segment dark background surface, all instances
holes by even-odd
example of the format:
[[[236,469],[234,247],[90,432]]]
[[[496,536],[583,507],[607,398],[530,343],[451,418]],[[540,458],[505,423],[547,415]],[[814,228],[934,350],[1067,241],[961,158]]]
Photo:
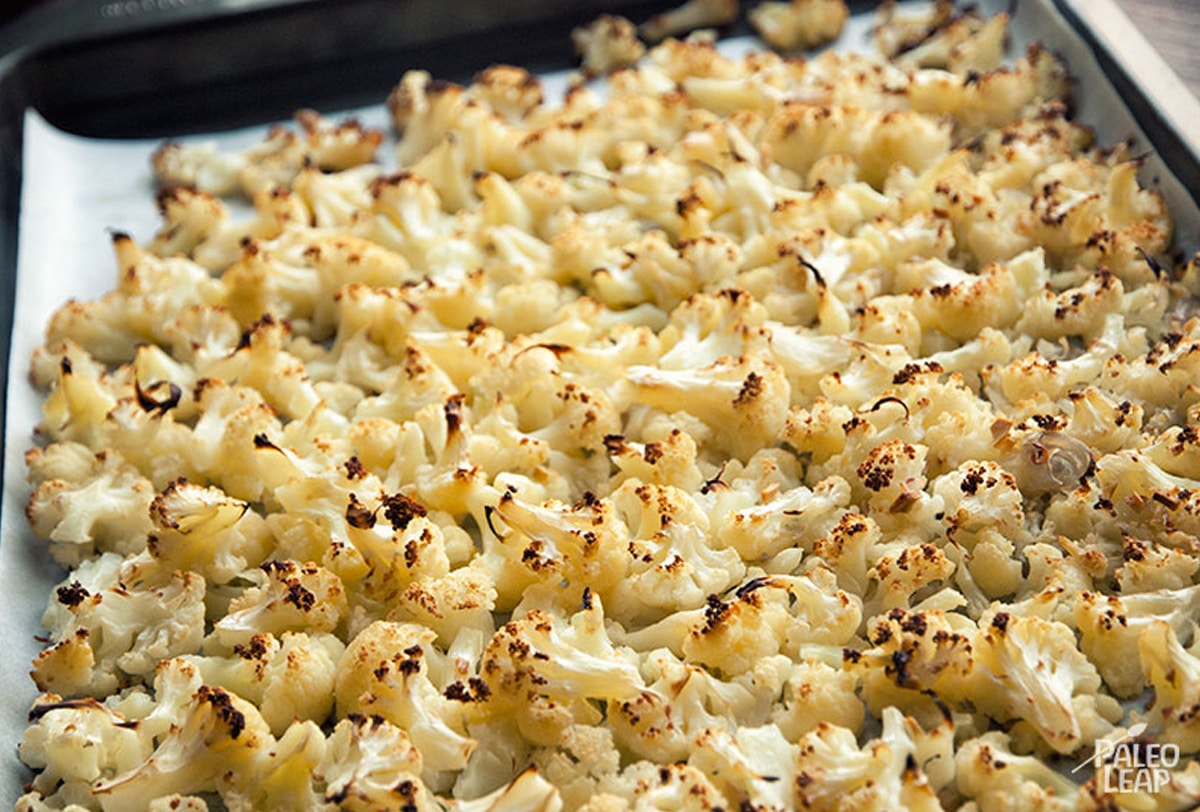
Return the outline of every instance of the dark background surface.
[[[1200,0],[1115,0],[1151,43],[1165,58],[1198,97],[1200,97]],[[0,24],[16,18],[37,4],[40,0],[0,0]]]

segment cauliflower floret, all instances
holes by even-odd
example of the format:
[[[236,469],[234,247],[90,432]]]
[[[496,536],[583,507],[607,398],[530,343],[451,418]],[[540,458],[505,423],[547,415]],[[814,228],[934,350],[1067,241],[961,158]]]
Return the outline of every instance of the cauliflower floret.
[[[197,573],[212,583],[226,583],[245,570],[262,562],[269,544],[269,533],[263,519],[244,502],[232,498],[216,487],[204,487],[181,480],[171,484],[154,498],[148,509],[155,528],[147,543],[148,553],[164,566]]]
[[[935,481],[931,490],[943,500],[944,522],[947,537],[971,547],[984,529],[991,529],[1019,544],[1025,537],[1025,516],[1017,478],[994,462],[967,462]]]
[[[771,361],[748,356],[724,358],[698,370],[670,370],[636,366],[627,369],[627,378],[633,385],[641,402],[668,412],[685,411],[701,419],[715,431],[718,448],[738,458],[745,458],[758,449],[774,443],[784,427],[790,397],[788,384],[781,368]]]
[[[30,787],[43,800],[76,799],[83,804],[89,797],[92,783],[135,769],[150,755],[151,744],[136,724],[93,698],[65,699],[56,694],[43,694],[34,702],[29,715],[31,726],[26,729],[18,749],[21,759],[26,765],[40,771]]]
[[[697,740],[706,730],[721,729],[734,730],[743,725],[760,725],[764,723],[778,680],[756,669],[729,681],[720,680],[704,668],[682,661],[667,649],[655,649],[645,654],[642,670],[649,684],[636,697],[611,705],[609,722],[618,743],[640,757],[659,763],[683,761],[693,750]],[[759,662],[767,669],[772,668],[772,657]]]
[[[824,722],[798,740],[800,752],[796,761],[794,785],[798,802],[806,808],[833,810],[850,803],[859,808],[936,810],[942,808],[937,798],[936,788],[924,770],[943,771],[937,760],[949,757],[948,749],[944,754],[920,740],[925,739],[919,726],[912,724],[894,709],[884,715],[883,737],[867,743],[861,751],[852,731]],[[909,731],[917,733],[915,743]]]
[[[165,571],[145,555],[124,560],[108,552],[93,561],[83,563],[57,587],[44,616],[53,644],[38,654],[33,663],[33,677],[41,689],[67,695],[105,695],[153,673],[160,660],[196,650],[204,633],[205,609],[205,580],[195,573]]]
[[[1103,457],[1096,461],[1096,482],[1107,503],[1127,525],[1131,531],[1152,539],[1162,531],[1173,530],[1195,533],[1200,527],[1195,517],[1197,513],[1196,503],[1200,497],[1199,483],[1189,478],[1173,476],[1152,462],[1145,454],[1135,450],[1123,450]]]
[[[1073,603],[1074,619],[1080,633],[1080,650],[1095,663],[1105,683],[1115,696],[1124,699],[1136,696],[1146,687],[1139,657],[1140,640],[1153,624],[1166,622],[1177,635],[1187,633],[1189,621],[1200,608],[1200,586],[1188,586],[1183,588],[1126,595],[1104,595],[1090,591],[1078,593]]]
[[[639,32],[647,41],[656,42],[675,35],[686,33],[695,29],[727,25],[736,19],[738,11],[738,4],[729,0],[687,0],[682,5],[657,15],[639,26]]]
[[[783,584],[777,585],[773,577],[751,580],[739,588],[733,600],[728,602],[715,595],[709,595],[707,606],[702,610],[694,610],[686,615],[700,615],[692,623],[679,647],[687,660],[705,665],[730,676],[747,672],[759,659],[777,654],[784,645],[787,630],[793,619],[788,610],[791,594]]]
[[[109,452],[93,456],[85,447],[76,443],[56,443],[42,450],[31,450],[26,457],[31,477],[37,484],[26,505],[25,513],[35,534],[49,541],[50,553],[61,566],[75,566],[98,553],[110,552],[125,555],[144,549],[147,537],[153,529],[149,509],[154,496],[154,487],[137,469],[127,465],[119,453]]]
[[[629,67],[637,63],[645,53],[645,48],[637,37],[637,30],[633,23],[623,17],[604,14],[585,27],[580,27],[573,30],[571,38],[576,51],[580,55],[585,76],[601,76],[618,69]]]
[[[932,542],[902,548],[896,555],[883,555],[869,571],[870,578],[878,583],[878,589],[867,609],[868,614],[899,608],[909,609],[917,595],[929,594],[931,585],[949,581],[956,570],[956,562]]]
[[[698,447],[695,439],[678,426],[668,426],[666,434],[652,434],[643,442],[636,442],[619,435],[611,435],[605,438],[605,445],[613,462],[621,472],[620,478],[634,479],[656,485],[671,485],[686,491],[695,491],[703,484],[704,478],[697,464]],[[655,440],[649,437],[662,437]]]
[[[757,727],[743,727],[731,732],[723,729],[707,729],[696,738],[696,746],[688,760],[688,764],[701,770],[711,777],[718,788],[727,798],[738,799],[751,808],[787,808],[791,803],[794,791],[788,779],[792,776],[800,747],[786,739],[774,724]]]
[[[191,187],[175,185],[161,189],[156,197],[156,202],[163,221],[152,242],[146,248],[161,256],[170,256],[176,254],[192,255],[197,247],[229,227],[229,209],[218,197]]]
[[[564,806],[559,790],[543,778],[534,767],[529,767],[504,786],[487,795],[474,800],[457,802],[454,807],[455,812],[548,812],[560,812]]]
[[[139,767],[93,785],[93,793],[106,810],[134,810],[143,808],[147,800],[175,793],[183,795],[216,791],[229,794],[252,784],[275,741],[266,724],[252,704],[222,689],[201,685],[195,694],[192,706],[162,739],[152,754]]]
[[[681,812],[709,812],[714,808],[728,809],[731,802],[715,786],[703,771],[682,762],[661,766],[645,759],[631,765],[622,772],[620,786],[613,788],[612,796],[636,810],[647,812],[669,809]],[[581,808],[587,812],[612,812],[625,809],[626,805],[612,806],[605,805],[596,807],[586,806]]]
[[[936,0],[936,2],[925,3],[915,7],[904,7],[894,3],[883,3],[876,9],[872,30],[873,43],[880,54],[889,59],[893,59],[923,42],[951,22],[955,15],[955,6],[951,0]]]
[[[291,560],[270,560],[259,567],[264,575],[263,583],[249,588],[230,602],[225,616],[214,624],[215,635],[223,646],[248,645],[259,633],[278,636],[286,632],[318,632],[331,633],[337,631],[348,610],[346,593],[342,581],[325,567],[311,564],[303,565]]]
[[[741,580],[745,567],[737,550],[730,547],[718,550],[708,531],[708,516],[688,494],[677,488],[648,485],[629,478],[613,493],[612,501],[629,528],[628,556],[623,577],[605,595],[609,595],[610,616],[627,625],[637,626],[679,609],[693,609],[703,605],[708,595],[721,592]]]
[[[1080,285],[1056,293],[1048,289],[1027,303],[1026,309],[1016,325],[1017,330],[1032,337],[1053,340],[1069,336],[1078,336],[1086,340],[1098,337],[1103,332],[1108,315],[1123,308],[1124,286],[1109,270],[1096,271]]]
[[[273,732],[282,735],[295,719],[323,722],[332,710],[335,672],[345,647],[336,637],[326,633],[284,632],[280,637],[267,633],[256,634],[245,643],[235,646],[231,657],[207,656],[184,657],[197,666],[206,684],[222,687],[254,703]]]
[[[831,477],[820,482],[813,488],[801,486],[782,491],[778,486],[765,488],[759,495],[769,497],[762,502],[746,507],[737,506],[727,512],[722,512],[723,503],[718,498],[714,512],[716,521],[715,535],[721,543],[736,551],[747,563],[760,563],[792,549],[806,547],[812,537],[836,521],[842,510],[850,504],[850,487],[839,477]]]
[[[499,520],[513,530],[501,538],[494,552],[504,567],[527,583],[557,584],[561,605],[575,604],[586,590],[602,596],[611,594],[625,573],[630,530],[617,515],[612,500],[602,500],[590,493],[577,505],[568,507],[552,500],[541,506],[528,504],[506,490],[489,516]]]
[[[1062,810],[1075,809],[1080,787],[1038,757],[1014,753],[1008,734],[1000,731],[990,731],[962,743],[955,756],[956,787],[964,796],[973,800],[981,812],[995,812],[1023,808]]]
[[[988,19],[983,18],[974,8],[968,8],[948,19],[940,21],[930,29],[926,38],[895,57],[895,62],[907,69],[918,67],[942,67],[959,74],[969,75],[969,71],[982,73],[999,68],[1004,57],[1008,18],[1008,14],[1000,13]],[[944,5],[937,2],[933,14],[939,16],[938,8]]]
[[[621,755],[614,744],[612,732],[606,728],[583,725],[574,725],[564,730],[558,746],[536,749],[530,758],[538,773],[558,789],[566,808],[579,809],[598,794],[600,790],[613,784],[620,769]]]
[[[462,632],[472,630],[491,636],[495,627],[493,616],[497,598],[497,590],[489,570],[482,566],[475,565],[456,568],[441,576],[422,576],[411,582],[397,598],[389,610],[387,620],[420,623],[434,630],[438,635],[438,642],[447,646]]]
[[[850,12],[843,0],[791,0],[785,3],[772,0],[756,5],[749,14],[750,23],[765,42],[774,48],[786,51],[815,48],[836,39],[840,34]]]
[[[924,490],[927,483],[924,473],[928,448],[922,444],[915,445],[896,440],[890,440],[872,448],[856,470],[858,485],[856,492],[865,497],[864,501],[879,518],[896,513],[907,514],[918,508],[918,515],[929,512],[925,503],[930,502]]]
[[[442,696],[431,678],[430,660],[441,655],[433,646],[434,632],[417,625],[376,621],[358,634],[347,647],[338,667],[335,692],[338,716],[345,719],[349,714],[378,715],[406,731],[422,757],[424,779],[436,785],[444,783],[438,773],[462,770],[475,747],[475,741],[464,733],[462,713],[455,703]]]
[[[727,356],[736,357],[749,352],[760,352],[766,348],[767,335],[762,329],[766,324],[767,310],[753,298],[736,289],[724,289],[714,295],[698,294],[690,296],[671,311],[668,324],[657,334],[662,347],[657,362],[658,367],[674,370],[695,369],[712,364]]]
[[[1186,754],[1200,749],[1200,658],[1183,647],[1170,623],[1156,619],[1139,635],[1139,655],[1146,681],[1154,688],[1155,702],[1149,718],[1159,730],[1158,737],[1175,744]]]
[[[226,196],[240,190],[247,195],[276,186],[287,186],[302,168],[311,164],[325,171],[345,169],[372,161],[383,136],[381,132],[366,128],[353,119],[334,123],[310,110],[300,110],[294,117],[302,132],[298,133],[282,127],[274,127],[262,142],[240,152],[222,154],[214,141],[191,144],[168,142],[153,153],[152,164],[157,179],[164,186],[188,186],[219,196]]]
[[[926,722],[935,724],[943,711],[933,699],[952,706],[977,691],[978,673],[974,657],[975,625],[959,615],[938,610],[912,611],[896,608],[872,622],[868,634],[871,647],[861,651],[848,648],[843,654],[846,670],[861,677],[863,697],[872,712],[879,716],[887,706],[894,706]]]
[[[480,671],[489,698],[479,709],[489,715],[531,712],[524,705],[527,694],[539,695],[568,708],[589,698],[623,701],[638,695],[645,686],[632,654],[614,646],[605,629],[600,599],[590,593],[585,593],[582,610],[566,620],[536,609],[500,628],[489,642],[483,654]]]
[[[858,681],[853,674],[816,660],[807,660],[795,666],[786,684],[782,705],[773,712],[772,720],[789,741],[796,741],[823,723],[847,729],[856,734],[862,730],[866,709],[856,693]]]
[[[1121,709],[1114,699],[1098,693],[1102,681],[1094,665],[1077,649],[1073,632],[1064,624],[1033,617],[1016,617],[1000,611],[993,615],[989,624],[976,638],[974,650],[978,663],[998,690],[981,690],[975,700],[980,709],[999,718],[1018,716],[1032,724],[1047,745],[1057,752],[1070,753],[1110,731],[1114,720],[1121,717]]]
[[[986,129],[1007,124],[1044,101],[1069,97],[1070,81],[1065,68],[1056,56],[1035,42],[1028,47],[1026,55],[1011,67],[1003,67],[978,75],[969,83],[950,71],[928,68],[915,71],[908,88],[908,97],[914,110],[924,113],[949,114],[955,118],[960,138],[967,138]]]
[[[412,809],[423,809],[429,800],[420,778],[423,771],[422,754],[413,744],[405,730],[378,716],[368,717],[352,714],[338,722],[328,740],[319,771],[325,782],[325,800],[346,809],[364,812],[368,810],[401,808],[410,803]]]
[[[224,789],[221,799],[226,809],[236,812],[263,809],[284,809],[311,810],[325,809],[322,796],[313,781],[315,771],[323,759],[326,746],[325,737],[317,723],[307,720],[291,724],[254,767],[254,781],[240,785],[236,783]]]

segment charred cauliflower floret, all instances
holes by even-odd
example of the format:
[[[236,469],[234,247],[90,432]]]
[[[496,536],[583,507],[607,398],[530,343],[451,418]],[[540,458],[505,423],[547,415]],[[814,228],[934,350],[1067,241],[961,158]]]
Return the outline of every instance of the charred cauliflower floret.
[[[195,650],[204,633],[205,603],[205,580],[199,573],[166,570],[143,553],[124,560],[112,553],[106,553],[82,564],[57,588],[43,618],[51,634],[50,644],[34,661],[33,677],[41,689],[68,696],[107,694],[152,676],[160,660]]]
[[[787,381],[780,367],[771,361],[743,356],[737,358],[723,357],[712,364],[695,370],[674,370],[634,367],[627,370],[627,377],[636,388],[638,398],[646,404],[667,412],[685,411],[704,421],[715,432],[718,447],[738,457],[748,456],[753,450],[771,444],[782,430],[786,417],[789,398]]]
[[[828,43],[838,37],[849,15],[849,9],[842,0],[792,0],[788,2],[764,2],[754,7],[750,14],[750,22],[763,40],[773,47],[785,51],[813,48]]]
[[[585,27],[576,28],[572,33],[572,42],[581,59],[584,73],[589,76],[600,76],[614,70],[633,66],[645,53],[645,47],[637,37],[636,25],[624,18],[612,15],[602,15]]]

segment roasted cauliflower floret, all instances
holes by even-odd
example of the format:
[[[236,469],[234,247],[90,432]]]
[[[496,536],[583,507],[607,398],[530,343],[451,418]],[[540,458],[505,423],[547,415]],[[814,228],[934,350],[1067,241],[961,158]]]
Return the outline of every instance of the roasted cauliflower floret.
[[[636,26],[625,18],[612,15],[602,15],[585,27],[576,28],[572,33],[572,42],[582,61],[582,67],[586,76],[600,76],[614,70],[633,66],[645,53],[645,46],[638,40]]]
[[[772,443],[782,431],[787,414],[789,391],[787,381],[780,367],[771,361],[742,356],[738,358],[723,358],[706,367],[695,370],[672,370],[635,367],[628,369],[627,376],[643,402],[667,412],[685,411],[703,420],[715,431],[719,447],[736,457],[746,457],[756,449]]]
[[[204,634],[205,604],[205,580],[196,573],[165,570],[144,554],[124,560],[111,552],[82,564],[58,586],[43,618],[51,635],[51,643],[34,661],[33,676],[41,689],[69,696],[105,694],[152,676],[160,660],[195,650]]]
[[[246,642],[235,646],[231,656],[206,655],[185,658],[197,666],[206,684],[222,687],[254,703],[273,732],[281,736],[296,719],[323,722],[333,708],[333,692],[336,669],[345,647],[337,638],[325,633],[285,632],[278,637],[269,633],[256,634]]]
[[[753,8],[749,16],[750,22],[763,40],[774,48],[786,51],[815,48],[837,39],[849,15],[849,10],[843,0],[790,0],[790,2],[763,2]]]
[[[378,715],[407,732],[422,759],[425,776],[435,777],[438,772],[462,770],[476,744],[464,731],[461,706],[442,696],[431,678],[429,659],[442,656],[433,646],[434,633],[416,625],[377,621],[358,634],[347,647],[338,667],[335,692],[338,717],[346,718],[351,714]]]
[[[75,566],[99,553],[110,552],[125,555],[144,549],[147,538],[153,530],[149,509],[154,498],[153,485],[135,469],[127,465],[118,453],[92,455],[85,447],[71,443],[60,443],[28,452],[26,462],[37,485],[26,504],[26,515],[35,533],[48,541],[51,554],[61,566]]]

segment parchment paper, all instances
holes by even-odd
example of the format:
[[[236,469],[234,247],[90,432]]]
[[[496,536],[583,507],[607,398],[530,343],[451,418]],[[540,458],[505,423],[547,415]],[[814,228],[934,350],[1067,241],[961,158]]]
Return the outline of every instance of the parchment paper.
[[[24,453],[35,441],[34,430],[41,416],[41,397],[28,382],[30,354],[41,342],[47,320],[68,298],[92,299],[112,288],[117,277],[111,249],[111,231],[123,231],[142,241],[151,237],[158,223],[148,158],[161,141],[105,141],[81,138],[57,131],[32,111],[26,116],[23,155],[24,174],[17,283],[7,406],[7,431],[4,441],[4,490],[0,516],[0,679],[0,805],[10,809],[31,776],[15,754],[36,690],[28,676],[30,662],[42,645],[34,636],[42,633],[40,618],[51,589],[63,576],[28,528],[22,511],[30,490],[25,480]],[[1013,26],[1013,53],[1022,53],[1027,42],[1038,37],[1065,57],[1078,82],[1078,118],[1095,127],[1100,141],[1108,144],[1130,136],[1145,144],[1139,129],[1074,31],[1053,11],[1048,0],[1020,2]],[[1157,156],[1148,160],[1142,180],[1159,186],[1174,210],[1180,246],[1191,252],[1200,244],[1200,216],[1187,193]],[[261,139],[268,123],[260,128],[192,138],[216,141],[225,148],[240,148]],[[868,49],[866,19],[853,20],[840,42],[856,49]],[[383,106],[362,111],[322,111],[334,116],[354,114],[369,125],[386,127]],[[1008,0],[987,0],[976,4],[988,14],[1004,10]],[[546,90],[551,100],[563,77],[555,77]],[[1129,25],[1120,35],[1127,40],[1141,36]],[[748,41],[726,45],[733,50],[745,50]],[[1195,105],[1190,97],[1178,103]],[[176,140],[190,140],[184,132]]]
[[[0,639],[4,648],[0,661],[0,798],[10,810],[29,774],[16,760],[16,751],[36,689],[28,675],[30,662],[42,645],[33,637],[41,632],[40,619],[51,587],[63,576],[28,529],[22,509],[30,491],[25,478],[24,453],[33,443],[33,430],[39,420],[41,399],[28,380],[29,358],[41,341],[48,316],[69,297],[96,298],[114,285],[115,273],[108,227],[120,228],[135,234],[151,234],[156,217],[146,163],[147,143],[94,143],[57,132],[32,112],[25,117],[24,168],[18,266],[7,407],[3,504],[0,522]]]

